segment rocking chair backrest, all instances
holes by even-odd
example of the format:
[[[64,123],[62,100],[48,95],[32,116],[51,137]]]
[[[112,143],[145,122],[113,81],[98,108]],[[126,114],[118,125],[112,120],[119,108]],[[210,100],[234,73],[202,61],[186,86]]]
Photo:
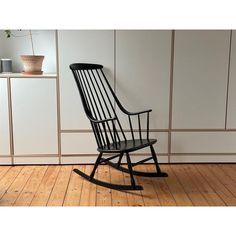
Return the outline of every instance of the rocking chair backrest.
[[[99,149],[104,147],[109,148],[111,144],[115,145],[119,145],[119,142],[127,140],[126,138],[114,108],[114,102],[115,102],[122,107],[120,103],[108,81],[103,71],[103,66],[96,64],[77,63],[69,65],[72,71],[81,97],[82,102],[85,112],[91,123]]]

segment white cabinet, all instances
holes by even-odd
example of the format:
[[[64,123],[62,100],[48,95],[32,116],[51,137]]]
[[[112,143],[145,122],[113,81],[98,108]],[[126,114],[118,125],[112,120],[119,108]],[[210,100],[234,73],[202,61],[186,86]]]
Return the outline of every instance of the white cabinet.
[[[87,154],[85,155],[92,154],[98,154],[97,150],[97,146],[95,138],[92,132],[88,132],[90,133],[66,133],[62,134],[62,153],[66,155],[80,155]]]
[[[214,30],[206,30],[202,31],[196,30],[192,31],[188,30],[186,31],[176,31],[175,36],[174,72],[173,77],[174,84],[173,91],[173,103],[172,128],[183,129],[209,129],[224,128],[225,122],[227,83],[229,51],[230,31]]]
[[[26,155],[49,154],[58,154],[57,145],[57,119],[56,86],[56,79],[42,78],[11,78],[12,96],[13,129],[14,139],[14,151],[15,155]]]
[[[95,63],[104,65],[106,74],[112,86],[114,82],[113,78],[114,64],[114,32],[111,30],[64,30],[58,32],[59,48],[59,64],[61,104],[61,124],[62,130],[65,129],[91,129],[90,124],[84,112],[78,90],[71,71],[69,65],[76,62]]]
[[[150,128],[155,129],[161,129],[168,128],[169,96],[170,66],[171,42],[171,31],[141,30],[126,30],[122,31],[118,30],[116,33],[116,90],[118,97],[123,105],[130,111],[135,111],[144,110],[147,108],[152,108],[153,110],[150,117]],[[128,127],[128,120],[122,119],[123,123]],[[142,123],[144,129],[146,128],[146,124],[144,120]]]
[[[232,35],[231,53],[230,62],[229,86],[228,103],[227,124],[227,128],[232,129],[236,129],[236,104],[235,106],[236,98],[236,31],[234,31],[233,30]]]
[[[236,153],[236,132],[225,132],[221,131],[219,132],[172,132],[172,143],[171,152],[174,153],[229,153]]]
[[[0,156],[9,155],[10,155],[10,148],[9,121],[8,103],[7,84],[7,79],[5,78],[0,78],[0,121]]]

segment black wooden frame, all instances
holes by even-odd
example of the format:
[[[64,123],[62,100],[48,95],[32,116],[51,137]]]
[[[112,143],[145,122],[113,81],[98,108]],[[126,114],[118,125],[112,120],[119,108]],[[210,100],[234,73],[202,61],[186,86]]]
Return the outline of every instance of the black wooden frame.
[[[106,187],[119,190],[139,190],[143,189],[141,185],[136,185],[134,175],[152,177],[167,177],[168,175],[160,170],[156,154],[153,145],[158,141],[155,139],[149,139],[149,115],[152,110],[151,109],[138,112],[129,112],[123,107],[109,83],[103,71],[103,66],[98,64],[79,63],[75,63],[70,65],[73,74],[77,85],[84,109],[87,116],[90,121],[98,147],[99,154],[90,175],[88,175],[77,169],[73,170],[78,174],[93,183]],[[119,170],[130,174],[131,185],[120,185],[104,182],[94,178],[97,167],[101,164],[107,164]],[[146,147],[150,147],[151,157],[147,158],[135,163],[132,163],[129,153]],[[128,117],[128,121],[130,128],[131,139],[127,139],[126,135],[119,120],[115,107],[115,103],[122,113]],[[156,167],[156,172],[146,172],[134,171],[133,166],[144,163],[150,160],[153,160]],[[141,125],[141,116],[146,115],[146,137],[144,138]],[[126,155],[128,169],[120,165],[125,153]],[[134,132],[133,117],[137,117],[138,127],[136,132]],[[112,156],[104,158],[102,154],[116,154]],[[110,161],[116,158],[118,158],[117,163]],[[137,132],[138,138],[134,137]]]

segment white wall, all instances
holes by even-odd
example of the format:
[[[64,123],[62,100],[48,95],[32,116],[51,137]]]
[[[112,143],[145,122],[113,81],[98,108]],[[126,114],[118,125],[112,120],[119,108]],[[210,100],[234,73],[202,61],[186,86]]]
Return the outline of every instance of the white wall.
[[[173,119],[172,128],[181,129],[211,129],[224,128],[225,124],[226,97],[227,93],[227,83],[229,56],[230,31],[199,31],[201,30],[189,31],[176,31],[175,36],[174,72],[173,78],[174,82],[173,93]]]
[[[146,108],[152,108],[153,110],[151,114],[150,128],[155,129],[168,129],[169,105],[170,68],[171,46],[171,31],[138,30],[130,31],[122,31],[118,30],[116,33],[116,81],[117,95],[129,111],[138,111],[143,110]],[[124,120],[122,120],[126,128],[130,125]],[[146,129],[146,121],[143,125]]]
[[[81,163],[93,162],[97,154],[95,141],[90,125],[85,116],[80,99],[69,65],[75,62],[87,62],[104,64],[106,74],[121,101],[129,110],[134,111],[149,108],[154,109],[150,117],[151,137],[157,138],[159,142],[155,146],[157,153],[161,153],[160,160],[164,162],[236,162],[236,111],[235,107],[236,81],[236,30],[232,34],[232,42],[230,30],[196,30],[175,31],[174,35],[168,30],[58,30],[58,57],[60,89],[61,125],[61,139],[62,163]],[[14,112],[18,114],[14,117],[16,145],[16,149],[21,154],[28,150],[27,154],[40,153],[39,149],[44,149],[46,154],[53,154],[57,153],[56,126],[52,125],[56,122],[56,84],[41,81],[39,86],[34,86],[30,81],[22,83],[19,79],[13,84]],[[27,125],[25,114],[21,116],[19,106],[23,106],[28,111],[34,111],[33,104],[38,101],[40,92],[33,94],[34,87],[38,87],[44,92],[51,90],[52,94],[46,96],[42,103],[48,103],[52,109],[47,110],[48,127],[43,131],[49,133],[54,141],[47,143],[47,138],[39,146],[33,141],[38,132],[27,134],[27,130],[21,132],[21,124]],[[56,48],[54,31],[35,31],[36,51],[46,55],[44,71],[51,72],[56,72]],[[0,57],[12,57],[16,72],[21,70],[19,55],[30,51],[30,46],[25,37],[6,39],[0,31]],[[5,142],[3,151],[7,154],[8,148],[7,116],[0,121],[0,128],[5,130],[0,138]],[[1,112],[7,112],[6,93],[0,95]],[[24,140],[21,146],[20,139],[22,134],[28,136],[32,145],[32,150],[26,148],[28,141]],[[51,159],[44,158],[36,161],[42,163],[50,163]],[[3,79],[0,85],[0,91],[5,91],[6,85]],[[148,150],[142,150],[143,155],[148,155]],[[40,107],[39,114],[44,110],[39,103]],[[126,128],[126,122],[122,119],[122,122]],[[40,125],[35,128],[41,131]],[[27,158],[27,164],[32,161]],[[29,129],[33,129],[34,123]],[[30,88],[32,94],[28,93]],[[173,78],[171,73],[173,69]]]
[[[227,92],[228,80],[230,41],[230,30],[220,31],[192,30],[182,31],[175,31],[174,45],[171,44],[171,31],[133,30],[117,30],[113,36],[114,31],[59,31],[59,39],[60,75],[62,83],[61,89],[62,109],[62,127],[68,130],[62,137],[64,145],[62,149],[62,154],[95,154],[95,144],[91,133],[82,133],[86,130],[90,130],[90,126],[81,119],[84,115],[80,104],[76,101],[77,91],[71,80],[70,71],[65,67],[74,62],[95,62],[103,64],[112,74],[114,68],[116,73],[114,76],[116,92],[121,101],[129,110],[134,111],[151,107],[153,110],[150,125],[153,137],[163,140],[155,148],[162,150],[164,155],[169,154],[169,162],[196,161],[198,156],[201,162],[214,161],[212,154],[222,154],[222,158],[216,157],[216,161],[234,161],[234,154],[235,135],[230,131],[225,130],[226,119],[228,120],[227,128],[234,128],[234,117],[236,113],[234,107],[234,85]],[[234,51],[235,37],[233,37],[231,57],[230,84],[234,84]],[[173,79],[173,94],[170,94],[170,80]],[[172,45],[174,53],[173,66],[171,62],[171,50]],[[127,120],[121,119],[124,126],[128,127]],[[169,114],[169,104],[173,105]],[[87,141],[82,144],[81,137]],[[226,100],[229,95],[229,106]],[[171,143],[170,149],[168,149],[169,140]],[[173,78],[170,75],[173,68]],[[173,130],[170,130],[170,123]]]

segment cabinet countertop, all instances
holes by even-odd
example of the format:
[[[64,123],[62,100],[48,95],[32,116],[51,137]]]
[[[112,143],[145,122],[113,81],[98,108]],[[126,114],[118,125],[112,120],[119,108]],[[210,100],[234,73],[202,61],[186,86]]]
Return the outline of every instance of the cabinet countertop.
[[[39,75],[27,75],[20,73],[0,73],[0,78],[56,78],[57,76],[57,74],[55,73],[46,73]]]

